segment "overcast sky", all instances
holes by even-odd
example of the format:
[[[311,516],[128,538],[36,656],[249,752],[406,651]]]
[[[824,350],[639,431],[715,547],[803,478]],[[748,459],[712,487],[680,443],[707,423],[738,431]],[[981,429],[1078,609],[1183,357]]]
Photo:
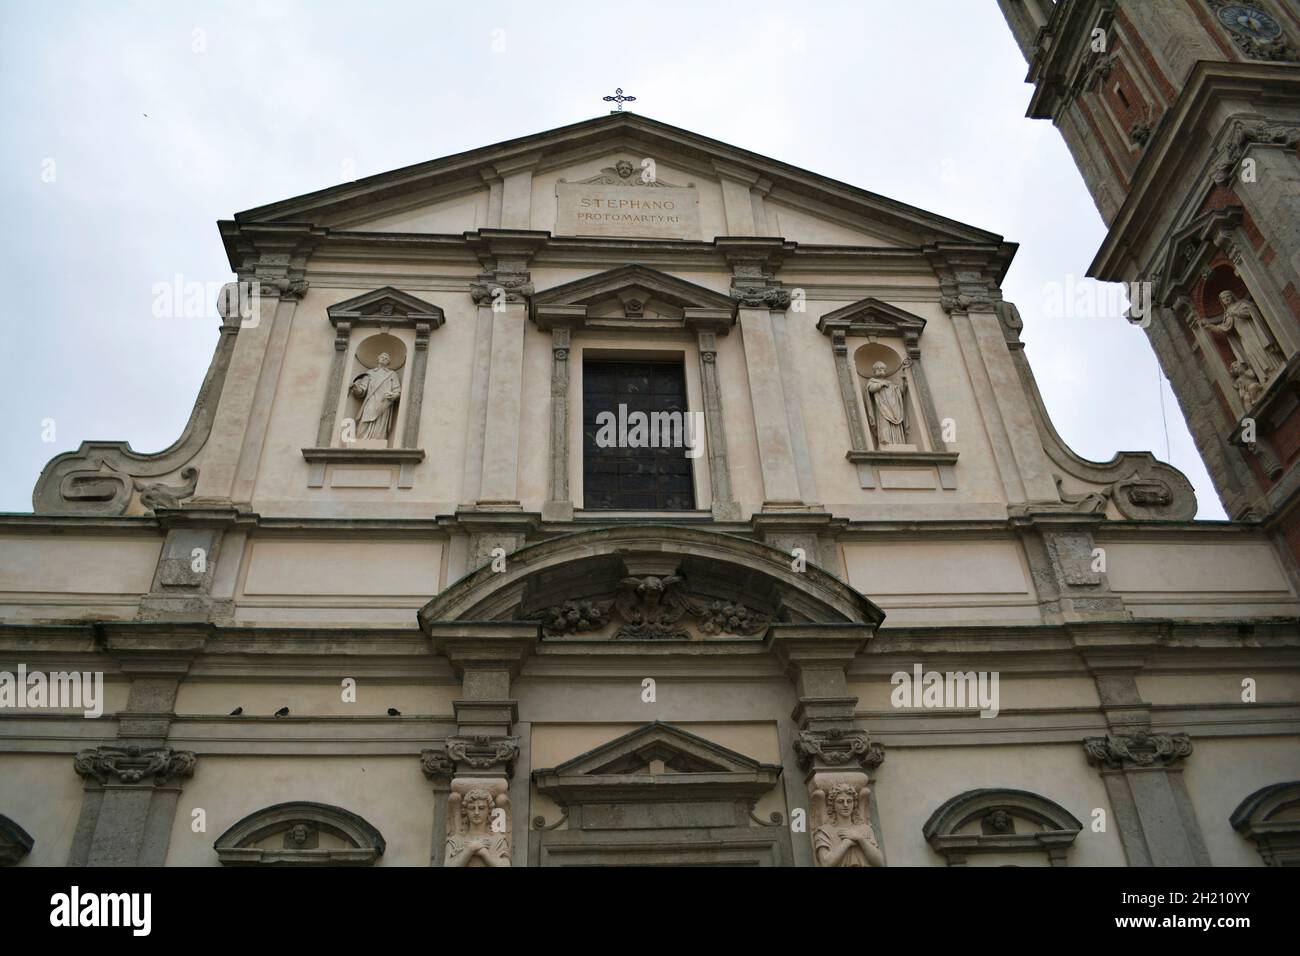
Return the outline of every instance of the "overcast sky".
[[[248,208],[387,170],[602,115],[616,86],[637,97],[635,111],[1001,234],[1021,246],[1003,287],[1026,321],[1022,339],[1057,429],[1077,453],[1102,461],[1118,450],[1152,450],[1185,472],[1196,487],[1201,518],[1222,518],[1222,509],[1144,334],[1110,313],[1061,317],[1050,296],[1079,283],[1105,233],[1063,141],[1050,123],[1023,118],[1030,94],[1024,62],[993,0],[806,2],[575,3],[306,2],[172,3],[4,3],[0,8],[0,85],[4,89],[0,189],[6,221],[0,244],[6,304],[0,346],[7,358],[6,427],[0,434],[0,511],[30,511],[32,486],[46,460],[87,440],[128,440],[138,452],[158,451],[180,436],[216,341],[217,317],[154,318],[155,286],[175,280],[218,284],[232,279],[214,222]]]

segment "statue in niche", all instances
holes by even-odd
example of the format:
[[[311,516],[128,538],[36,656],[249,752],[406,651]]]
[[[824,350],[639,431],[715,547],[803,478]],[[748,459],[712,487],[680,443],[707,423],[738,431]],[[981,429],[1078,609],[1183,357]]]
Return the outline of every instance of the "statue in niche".
[[[1223,313],[1213,319],[1201,317],[1200,324],[1207,329],[1226,338],[1236,361],[1252,371],[1261,387],[1267,384],[1273,373],[1280,367],[1281,363],[1273,354],[1276,349],[1269,340],[1264,319],[1255,304],[1248,298],[1238,300],[1232,291],[1224,289],[1219,296],[1224,308]]]
[[[851,867],[884,866],[884,859],[867,818],[870,787],[857,788],[853,783],[841,782],[830,785],[829,790],[817,789],[813,791],[812,798],[815,829],[813,835],[814,851],[818,866],[825,867]]]
[[[906,422],[906,383],[900,384],[890,381],[887,375],[887,365],[882,361],[876,361],[872,367],[872,377],[868,378],[863,386],[869,424],[878,448],[885,448],[892,445],[907,445]],[[908,366],[905,360],[903,367]]]
[[[487,787],[474,787],[462,794],[453,790],[448,799],[447,817],[449,830],[445,846],[444,865],[450,867],[511,867],[511,849],[510,842],[511,820],[509,800],[504,793],[495,797]]]
[[[390,353],[384,352],[378,356],[376,365],[353,379],[350,389],[351,394],[363,402],[357,416],[356,436],[360,439],[388,439],[394,417],[396,404],[401,392],[400,378],[390,367],[391,361]]]

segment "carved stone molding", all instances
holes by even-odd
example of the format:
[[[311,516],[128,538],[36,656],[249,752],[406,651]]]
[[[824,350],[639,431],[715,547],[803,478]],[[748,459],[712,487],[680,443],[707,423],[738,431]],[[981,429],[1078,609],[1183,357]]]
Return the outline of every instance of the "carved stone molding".
[[[444,749],[425,749],[421,751],[420,756],[421,770],[428,779],[436,781],[449,781],[455,772],[455,762]]]
[[[121,784],[149,783],[160,787],[178,778],[191,777],[198,759],[193,751],[177,751],[164,747],[129,746],[105,746],[81,751],[74,757],[74,769],[81,777],[95,780],[104,786],[114,779]]]
[[[835,768],[847,768],[856,767],[868,771],[875,770],[883,763],[885,756],[883,745],[871,742],[868,732],[860,730],[844,730],[831,728],[827,730],[801,730],[793,742],[793,747],[801,769],[808,770],[816,765]]]
[[[193,496],[197,487],[199,472],[198,468],[192,466],[182,469],[180,475],[184,483],[180,485],[169,485],[162,483],[153,483],[143,484],[137,480],[133,482],[134,488],[140,495],[140,503],[148,513],[163,508],[180,508],[182,500]]]
[[[753,308],[764,308],[772,310],[783,311],[789,308],[792,297],[789,290],[776,286],[764,287],[733,287],[731,294],[740,307]]]
[[[1277,146],[1293,149],[1300,140],[1300,125],[1275,123],[1265,120],[1247,120],[1237,119],[1230,124],[1225,134],[1221,136],[1219,148],[1211,162],[1211,178],[1214,184],[1223,185],[1230,182],[1247,151],[1253,146],[1260,145]]]
[[[612,636],[616,640],[689,640],[691,635],[682,627],[687,618],[696,619],[700,632],[710,636],[724,635],[751,636],[764,632],[774,619],[774,615],[757,610],[737,600],[715,599],[696,600],[690,596],[686,579],[682,574],[624,576],[617,584],[617,594],[610,602],[585,599],[569,600],[532,612],[528,617],[542,621],[543,635],[555,637],[599,631],[616,619],[623,622]]]
[[[446,742],[446,754],[461,767],[467,766],[475,770],[482,770],[500,766],[510,767],[519,756],[518,737],[495,738],[485,735],[449,737]]]
[[[523,303],[535,293],[535,288],[527,273],[513,273],[500,272],[481,274],[476,281],[470,284],[469,293],[474,303],[480,306],[491,306],[498,302],[511,303]]]
[[[1192,741],[1186,733],[1152,733],[1145,731],[1138,731],[1132,734],[1110,735],[1103,737],[1085,738],[1083,743],[1089,764],[1103,768],[1115,770],[1139,768],[1168,767],[1189,756],[1192,751]]]

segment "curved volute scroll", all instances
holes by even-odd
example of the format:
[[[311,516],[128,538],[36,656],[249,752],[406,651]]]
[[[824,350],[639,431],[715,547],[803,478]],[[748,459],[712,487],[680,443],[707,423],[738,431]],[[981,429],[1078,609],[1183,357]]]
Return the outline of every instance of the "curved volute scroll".
[[[45,465],[32,493],[33,511],[38,514],[90,514],[116,516],[127,514],[138,495],[140,511],[148,512],[157,507],[177,507],[180,501],[194,494],[199,470],[191,464],[207,442],[229,367],[241,321],[239,307],[224,295],[220,301],[223,323],[213,359],[203,381],[189,419],[180,437],[170,446],[153,454],[136,452],[126,441],[83,441],[76,451],[59,454]]]
[[[834,576],[812,565],[799,572],[792,569],[787,553],[750,539],[698,529],[660,525],[638,525],[596,529],[557,537],[513,552],[504,573],[484,567],[457,582],[418,612],[421,625],[427,634],[438,621],[535,621],[542,638],[636,640],[762,639],[772,624],[878,624],[884,617],[878,607]]]
[[[1121,451],[1105,462],[1092,461],[1079,455],[1068,446],[1056,430],[1044,403],[1033,373],[1022,349],[1012,349],[1012,357],[1030,403],[1030,408],[1044,451],[1057,471],[1056,479],[1063,509],[1103,515],[1112,504],[1120,517],[1135,520],[1191,521],[1197,513],[1197,500],[1193,486],[1182,472],[1148,452]],[[1005,302],[999,305],[1017,326],[1022,323],[1013,303]]]

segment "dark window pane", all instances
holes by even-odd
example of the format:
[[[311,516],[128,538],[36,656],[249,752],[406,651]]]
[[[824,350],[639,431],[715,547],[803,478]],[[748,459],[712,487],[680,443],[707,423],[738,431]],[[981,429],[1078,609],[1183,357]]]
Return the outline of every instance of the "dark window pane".
[[[584,507],[590,510],[692,510],[695,506],[692,459],[685,457],[690,433],[685,417],[688,409],[682,363],[673,362],[628,362],[592,361],[583,363]],[[601,448],[595,438],[601,430],[595,419],[604,411],[614,415],[613,436],[607,428],[606,435],[625,444]],[[653,413],[673,413],[673,418],[652,419]],[[626,433],[618,434],[618,421],[626,422]],[[644,443],[633,446],[624,440],[637,439]]]

